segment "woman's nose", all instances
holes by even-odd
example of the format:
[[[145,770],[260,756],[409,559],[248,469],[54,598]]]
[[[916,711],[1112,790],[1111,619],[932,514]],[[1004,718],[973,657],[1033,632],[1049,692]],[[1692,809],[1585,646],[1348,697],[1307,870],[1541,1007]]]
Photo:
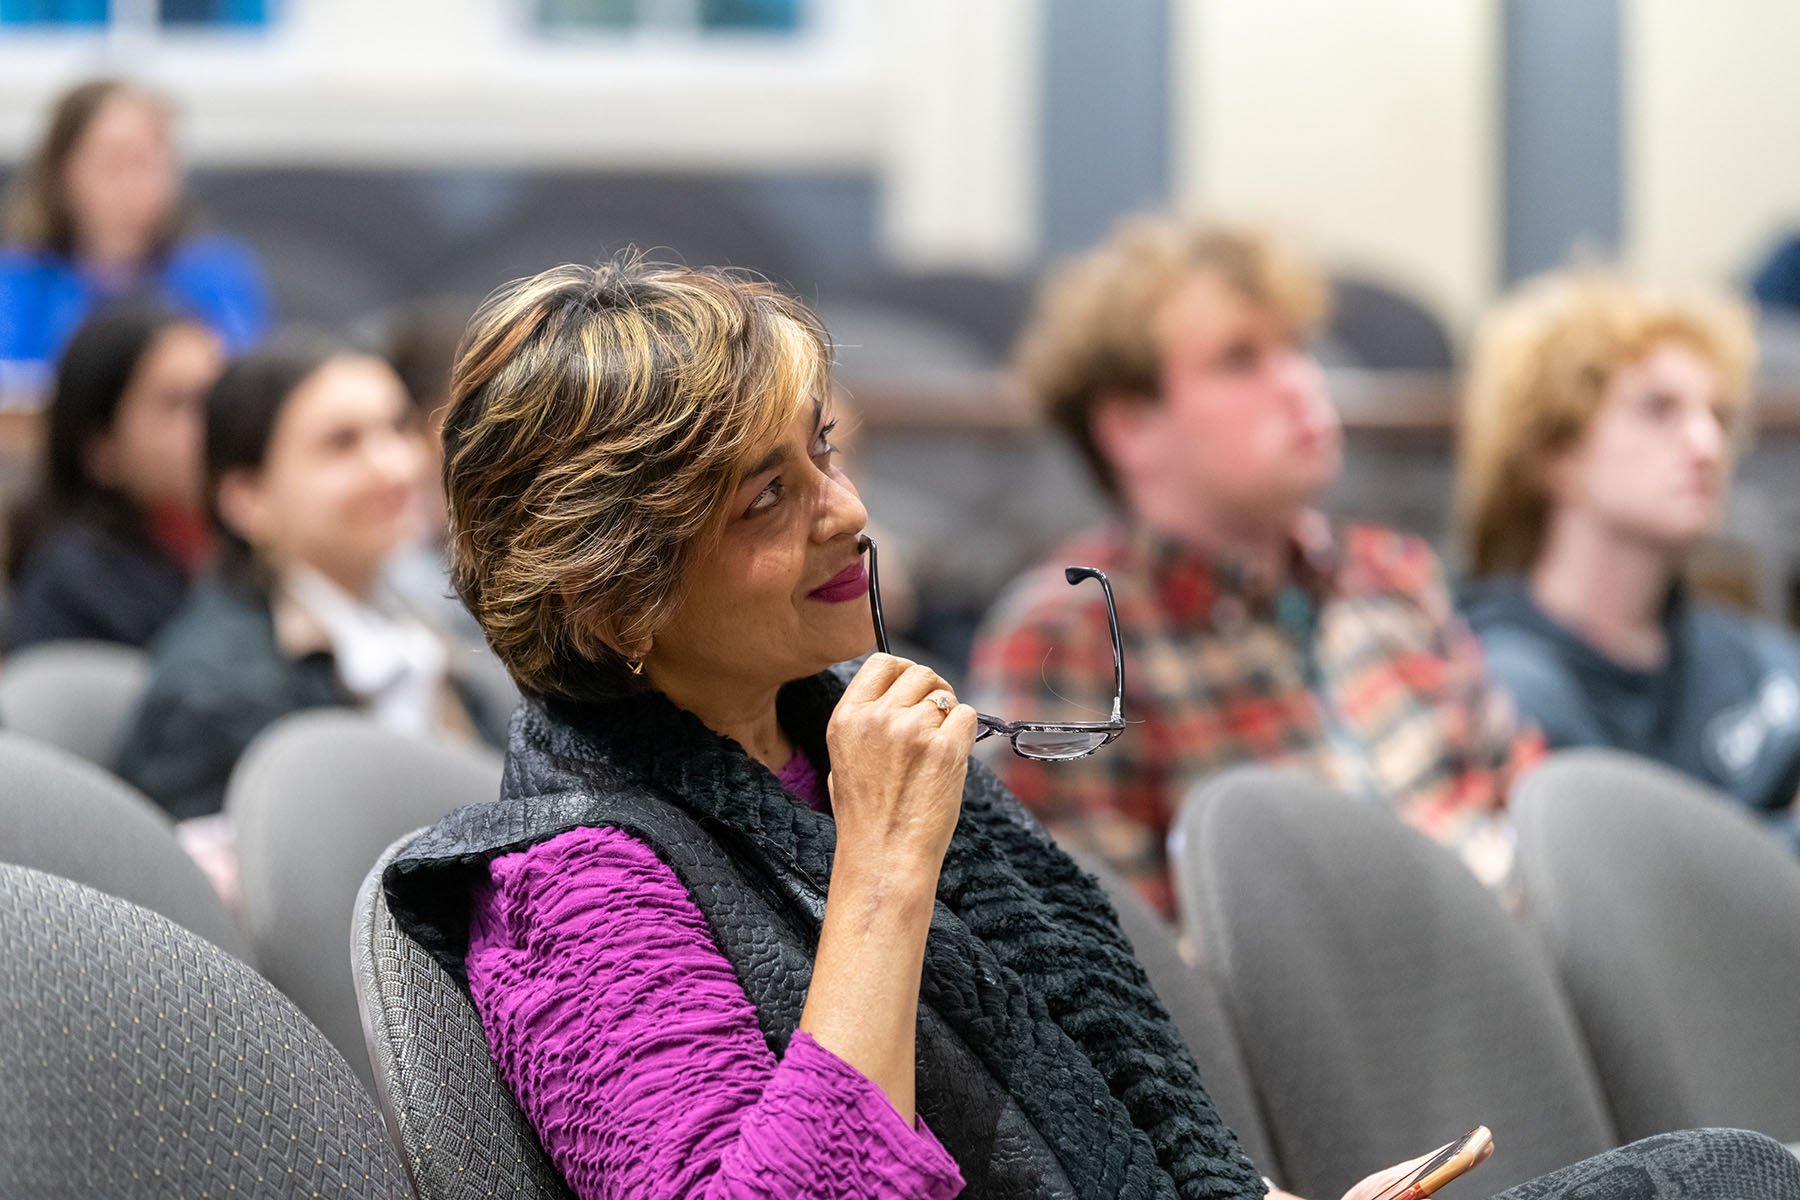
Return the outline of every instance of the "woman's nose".
[[[423,448],[413,435],[396,432],[372,439],[371,448],[372,464],[385,480],[395,483],[411,483],[418,475],[423,462]]]
[[[844,477],[827,475],[825,481],[815,523],[815,535],[821,542],[830,540],[841,535],[860,533],[867,523],[867,512],[856,489]]]

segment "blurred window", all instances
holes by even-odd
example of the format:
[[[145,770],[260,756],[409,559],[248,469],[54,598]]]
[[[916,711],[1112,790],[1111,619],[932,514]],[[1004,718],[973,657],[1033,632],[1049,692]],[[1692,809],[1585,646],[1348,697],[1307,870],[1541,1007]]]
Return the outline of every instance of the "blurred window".
[[[0,27],[57,28],[83,29],[116,26],[138,29],[160,27],[175,29],[263,28],[270,23],[275,0],[0,0]]]
[[[719,33],[794,34],[804,31],[807,16],[805,0],[538,0],[537,11],[539,29],[554,34],[593,32],[611,34],[650,32],[697,36]]]
[[[270,4],[267,0],[158,0],[159,21],[166,26],[216,26],[260,27],[268,24]]]

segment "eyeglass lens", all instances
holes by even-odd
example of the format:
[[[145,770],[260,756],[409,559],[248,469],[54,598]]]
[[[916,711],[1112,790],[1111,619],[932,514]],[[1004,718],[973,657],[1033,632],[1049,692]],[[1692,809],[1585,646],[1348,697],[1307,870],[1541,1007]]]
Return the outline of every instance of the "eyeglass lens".
[[[1093,752],[1108,741],[1108,733],[1103,731],[1020,730],[1013,736],[1013,744],[1018,753],[1026,757],[1051,760],[1074,758]]]

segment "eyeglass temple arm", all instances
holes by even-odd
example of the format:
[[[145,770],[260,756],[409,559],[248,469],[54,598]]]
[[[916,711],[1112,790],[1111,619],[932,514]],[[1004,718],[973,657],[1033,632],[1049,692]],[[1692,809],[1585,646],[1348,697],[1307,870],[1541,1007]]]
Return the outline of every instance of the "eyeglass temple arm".
[[[1089,578],[1098,580],[1105,594],[1115,669],[1115,689],[1111,717],[1112,722],[1119,723],[1123,722],[1122,705],[1124,681],[1123,651],[1114,595],[1108,578],[1103,571],[1093,567],[1071,566],[1065,569],[1065,578],[1072,587]]]
[[[1092,567],[1072,566],[1065,569],[1065,578],[1071,586],[1089,578],[1098,579],[1105,593],[1115,669],[1115,690],[1110,721],[1122,724],[1122,704],[1124,681],[1123,652],[1114,596],[1109,580],[1102,570]],[[882,654],[891,653],[884,621],[880,597],[877,546],[872,538],[865,534],[859,536],[858,547],[868,554],[869,593],[877,648]],[[987,718],[997,730],[1011,729],[1010,723],[994,718]]]
[[[865,534],[859,537],[859,548],[868,554],[868,574],[871,608],[878,652],[885,654],[891,653],[884,621],[880,596],[876,542]]]

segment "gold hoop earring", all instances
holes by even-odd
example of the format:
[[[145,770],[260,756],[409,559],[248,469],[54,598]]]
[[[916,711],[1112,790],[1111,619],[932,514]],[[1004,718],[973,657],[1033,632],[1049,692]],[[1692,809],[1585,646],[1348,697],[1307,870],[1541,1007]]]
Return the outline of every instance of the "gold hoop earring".
[[[634,676],[641,676],[643,669],[643,661],[641,658],[634,660],[628,660],[629,667],[631,672]]]

